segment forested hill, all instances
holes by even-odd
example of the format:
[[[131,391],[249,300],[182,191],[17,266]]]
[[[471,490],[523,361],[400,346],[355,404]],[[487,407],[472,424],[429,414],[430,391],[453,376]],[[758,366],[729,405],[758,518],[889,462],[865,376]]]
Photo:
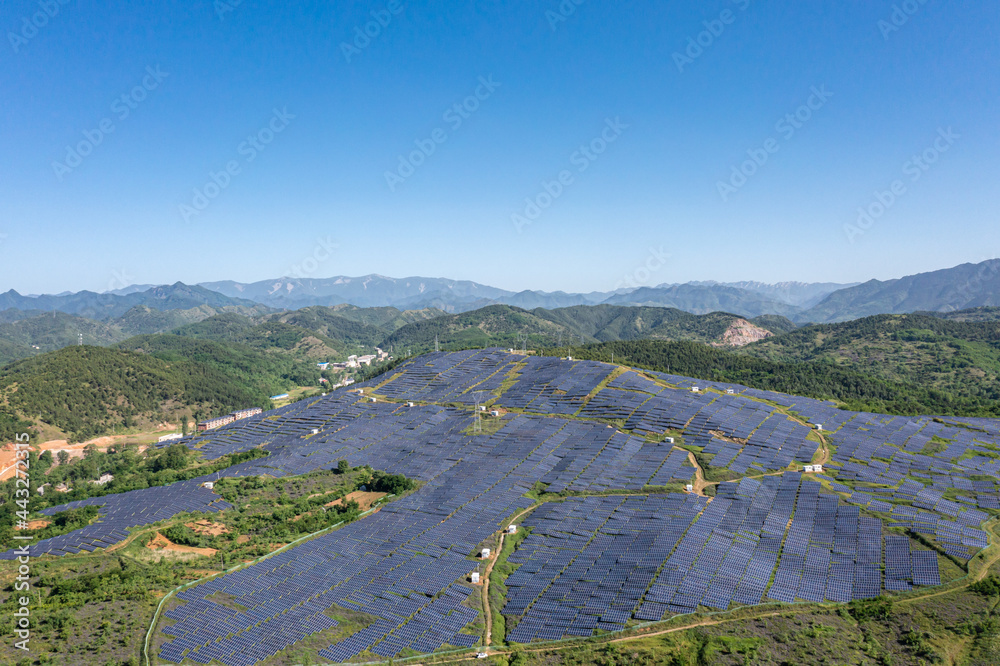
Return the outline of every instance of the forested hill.
[[[734,383],[760,389],[838,401],[850,409],[900,415],[934,414],[968,416],[1000,416],[1000,402],[994,397],[980,395],[973,386],[962,392],[947,392],[912,383],[884,379],[831,363],[783,362],[750,356],[738,351],[729,351],[689,342],[667,342],[642,340],[612,342],[571,348],[573,357],[588,360],[611,361],[613,355],[616,363],[712,381]],[[566,349],[550,349],[542,353],[551,356],[565,355]]]
[[[413,353],[433,349],[436,339],[442,350],[493,346],[534,348],[614,340],[652,339],[685,340],[724,345],[733,344],[727,333],[738,328],[755,336],[763,337],[794,328],[794,324],[783,317],[770,316],[748,321],[736,315],[722,312],[698,315],[671,308],[617,306],[608,305],[578,306],[549,310],[540,308],[529,311],[506,305],[495,305],[462,314],[443,316],[401,327],[383,341],[383,347],[394,346],[398,349],[410,349]]]
[[[886,379],[936,390],[959,397],[987,402],[1000,400],[1000,321],[958,321],[927,315],[880,315],[846,323],[806,327],[747,346],[741,352],[779,362],[806,362],[839,366]]]
[[[296,376],[300,372],[316,372],[287,359],[275,358],[247,349],[228,349],[209,341],[188,340],[174,336],[151,336],[132,340],[127,349],[75,346],[17,362],[0,369],[0,427],[3,440],[8,440],[14,430],[23,430],[26,420],[48,424],[78,441],[107,433],[113,428],[145,426],[173,419],[182,413],[193,417],[225,413],[236,408],[253,406],[268,407],[268,395],[290,388],[303,378],[315,383],[315,378]]]

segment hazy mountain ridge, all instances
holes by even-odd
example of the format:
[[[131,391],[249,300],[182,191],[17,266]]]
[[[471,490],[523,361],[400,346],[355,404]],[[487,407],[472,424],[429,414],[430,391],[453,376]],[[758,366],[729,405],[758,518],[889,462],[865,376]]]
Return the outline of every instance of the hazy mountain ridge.
[[[469,281],[418,277],[397,279],[378,275],[316,279],[283,278],[246,284],[230,281],[214,282],[191,286],[180,283],[137,291],[126,288],[115,293],[98,294],[90,292],[52,296],[26,297],[12,290],[0,295],[0,322],[29,318],[26,312],[58,311],[99,321],[120,317],[138,305],[157,311],[188,310],[205,306],[221,313],[236,308],[258,308],[256,314],[278,311],[296,311],[309,307],[346,308],[343,314],[371,308],[393,308],[397,311],[458,314],[500,304],[531,310],[606,304],[610,305],[675,308],[694,314],[728,312],[748,319],[775,314],[800,324],[845,321],[878,314],[900,314],[922,311],[944,313],[974,308],[1000,306],[1000,259],[885,281],[874,280],[861,284],[783,282],[772,284],[751,281],[727,283],[703,282],[664,285],[611,292],[570,293],[528,290],[513,292]],[[377,315],[366,314],[371,325],[382,326]],[[389,313],[391,319],[400,315]]]
[[[919,311],[948,312],[980,307],[1000,307],[1000,260],[995,259],[978,264],[965,264],[952,268],[929,272],[887,281],[872,280],[859,285],[832,293],[804,314],[807,320],[819,323],[832,323],[881,314],[905,314]]]
[[[644,287],[629,293],[613,296],[607,300],[605,304],[674,308],[695,314],[705,314],[721,311],[752,318],[767,314],[777,314],[796,321],[801,315],[801,309],[790,305],[769,299],[754,292],[720,285],[712,286],[702,286],[690,284],[665,287]]]
[[[847,284],[833,283],[808,283],[793,281],[770,284],[756,281],[747,281],[724,283],[710,282],[694,282],[689,284],[700,286],[722,286],[735,288],[756,293],[769,299],[802,308],[809,308],[818,303],[829,294],[839,290],[854,286],[858,283]]]
[[[136,306],[145,306],[158,311],[184,310],[205,306],[214,308],[235,307],[259,309],[261,304],[251,300],[231,298],[217,292],[198,286],[191,286],[178,282],[172,285],[156,286],[144,291],[120,295],[108,293],[103,294],[87,291],[57,296],[44,295],[35,297],[23,296],[12,289],[0,295],[0,310],[14,309],[23,311],[36,310],[47,312],[57,311],[101,321],[120,317]]]
[[[0,312],[1,315],[10,313],[9,320],[0,324],[0,365],[39,354],[79,344],[82,333],[84,345],[108,346],[137,335],[163,333],[185,325],[205,320],[225,312],[251,320],[270,310],[262,306],[226,306],[218,308],[202,305],[186,310],[157,310],[145,305],[137,305],[119,317],[103,321],[57,311],[48,312],[11,310]]]

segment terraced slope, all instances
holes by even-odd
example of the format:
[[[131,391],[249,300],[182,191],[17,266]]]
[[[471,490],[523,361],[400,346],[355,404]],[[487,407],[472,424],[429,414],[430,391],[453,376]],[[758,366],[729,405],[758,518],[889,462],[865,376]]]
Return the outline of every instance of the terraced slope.
[[[151,629],[149,651],[162,663],[279,664],[292,656],[318,661],[368,661],[493,643],[520,643],[595,636],[698,611],[722,612],[769,603],[845,603],[887,596],[918,595],[963,577],[970,559],[991,541],[982,524],[1000,512],[1000,421],[887,416],[838,410],[828,402],[595,362],[529,357],[492,349],[419,356],[358,387],[290,405],[181,442],[209,459],[261,449],[268,455],[221,470],[218,478],[295,478],[324,469],[366,466],[420,480],[422,488],[364,518],[292,545],[273,556],[176,591]],[[80,557],[106,548],[128,530],[186,510],[233,511],[200,486],[205,477],[168,487],[84,500],[70,507],[98,506],[104,521],[36,544],[36,557]],[[493,563],[489,595],[481,595],[469,579]],[[696,476],[689,453],[704,471],[703,494],[684,491]],[[499,554],[500,534],[517,517],[517,526]]]

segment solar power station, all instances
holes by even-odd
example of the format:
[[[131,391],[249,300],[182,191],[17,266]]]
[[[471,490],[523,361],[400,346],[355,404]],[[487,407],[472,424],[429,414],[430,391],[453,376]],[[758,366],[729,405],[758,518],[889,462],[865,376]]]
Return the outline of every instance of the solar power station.
[[[941,584],[941,558],[964,562],[989,544],[981,525],[1000,509],[1000,422],[994,420],[888,416],[838,410],[832,403],[659,373],[624,370],[608,364],[526,356],[495,349],[425,354],[361,386],[380,397],[375,403],[345,388],[180,440],[209,459],[262,447],[269,455],[230,467],[220,477],[292,476],[335,467],[340,459],[424,481],[422,488],[368,516],[254,564],[184,590],[158,626],[158,657],[165,662],[250,666],[321,632],[340,636],[314,656],[335,663],[483,645],[477,601],[482,589],[467,582],[473,572],[484,572],[480,551],[513,520],[518,525],[503,609],[507,641],[521,643],[588,636],[685,613],[775,602],[845,602]],[[32,556],[62,556],[108,548],[133,530],[187,511],[216,512],[232,508],[202,485],[209,477],[62,505],[45,513],[90,505],[99,507],[98,523],[33,545]],[[693,447],[712,470],[729,470],[732,480],[716,484],[708,495],[695,491],[696,471],[684,447]],[[349,636],[336,634],[338,608],[364,614],[371,622]],[[502,411],[501,426],[493,435],[475,428],[480,404]],[[803,473],[804,467],[823,456],[820,435],[828,448],[820,473]],[[565,495],[541,503],[528,495],[540,489]]]

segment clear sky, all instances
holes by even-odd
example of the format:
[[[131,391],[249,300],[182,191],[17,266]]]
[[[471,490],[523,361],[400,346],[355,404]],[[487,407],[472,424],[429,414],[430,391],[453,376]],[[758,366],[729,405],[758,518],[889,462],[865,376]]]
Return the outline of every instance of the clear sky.
[[[534,2],[175,0],[148,4],[114,0],[5,0],[0,8],[0,156],[0,289],[32,293],[227,279],[254,281],[298,272],[315,277],[369,274],[464,278],[508,289],[608,290],[628,276],[653,284],[694,280],[851,281],[889,278],[996,257],[1000,251],[1000,40],[1000,9],[994,1],[856,0],[837,2],[539,0]]]

